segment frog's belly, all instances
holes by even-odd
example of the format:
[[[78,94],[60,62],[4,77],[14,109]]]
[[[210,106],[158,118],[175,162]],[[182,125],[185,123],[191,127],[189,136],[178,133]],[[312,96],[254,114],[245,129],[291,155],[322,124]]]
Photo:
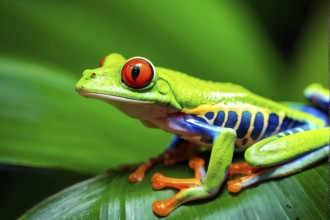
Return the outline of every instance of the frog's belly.
[[[200,146],[211,148],[213,143],[213,137],[204,136],[198,135],[192,131],[193,129],[189,130],[189,124],[187,127],[187,122],[185,119],[183,114],[173,114],[171,117],[159,118],[153,120],[143,121],[144,124],[149,127],[156,127],[174,134],[185,140],[186,140]],[[236,139],[235,146],[235,150],[236,152],[243,151],[250,146],[250,144],[246,145],[242,145],[242,141],[238,139]]]
[[[211,148],[213,143],[211,142],[213,141],[208,138],[206,138],[201,136],[197,136],[193,135],[195,136],[179,136],[183,139],[193,143],[197,145],[209,148]],[[241,152],[246,150],[250,145],[246,146],[244,146],[240,145],[241,141],[240,140],[236,140],[235,147],[235,152]]]

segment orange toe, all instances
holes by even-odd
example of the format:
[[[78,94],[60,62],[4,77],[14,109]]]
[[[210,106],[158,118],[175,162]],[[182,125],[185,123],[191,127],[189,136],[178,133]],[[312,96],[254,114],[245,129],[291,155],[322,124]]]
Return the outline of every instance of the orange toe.
[[[260,170],[257,168],[253,167],[247,163],[245,162],[241,163],[239,163],[231,164],[229,169],[228,176],[229,178],[233,176],[234,175],[238,175],[236,174],[243,175],[249,175],[257,172]]]
[[[145,174],[149,168],[150,166],[150,165],[147,161],[146,163],[142,164],[137,168],[135,172],[131,173],[128,178],[128,181],[131,182],[139,182],[143,180],[145,176]]]
[[[134,172],[130,174],[128,178],[128,181],[132,183],[139,182],[143,180],[145,175],[143,174],[145,173]]]
[[[170,214],[176,207],[175,203],[173,203],[173,200],[169,199],[170,200],[163,201],[163,202],[158,200],[154,202],[153,201],[152,207],[153,211],[159,216],[166,216]]]
[[[155,173],[152,178],[151,180],[152,182],[152,188],[158,190],[163,188],[168,187],[179,189],[182,189],[192,187],[200,186],[203,184],[202,183],[199,179],[195,178],[180,179],[176,178],[171,178],[164,176],[163,175],[159,173]]]
[[[155,173],[152,177],[151,182],[152,180],[152,188],[156,190],[159,190],[164,188],[165,187],[167,186],[164,183],[164,177],[163,175],[159,173]]]
[[[242,181],[239,180],[241,179],[237,179],[237,180],[228,181],[227,183],[228,189],[231,193],[235,193],[239,192],[242,188]]]

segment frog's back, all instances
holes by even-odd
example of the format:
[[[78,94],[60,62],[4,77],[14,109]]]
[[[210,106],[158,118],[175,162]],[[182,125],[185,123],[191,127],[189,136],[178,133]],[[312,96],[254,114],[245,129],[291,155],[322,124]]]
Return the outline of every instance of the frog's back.
[[[225,104],[226,103],[240,102],[244,101],[247,95],[253,95],[250,91],[241,86],[230,83],[223,83],[203,80],[198,78],[196,78],[180,72],[162,68],[156,68],[160,73],[162,80],[165,80],[169,86],[175,100],[179,105],[183,110],[183,108],[192,109],[204,104],[213,105],[221,103]]]

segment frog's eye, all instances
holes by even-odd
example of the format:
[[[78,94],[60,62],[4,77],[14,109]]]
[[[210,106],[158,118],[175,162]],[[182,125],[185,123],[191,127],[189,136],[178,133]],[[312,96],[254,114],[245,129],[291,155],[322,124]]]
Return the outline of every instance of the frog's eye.
[[[152,81],[154,77],[154,68],[150,61],[147,60],[143,58],[132,58],[126,62],[122,68],[121,72],[122,82],[129,87],[135,89],[139,89],[147,87]]]
[[[99,67],[102,67],[104,65],[105,61],[108,56],[105,56],[105,58],[104,56],[100,62]]]

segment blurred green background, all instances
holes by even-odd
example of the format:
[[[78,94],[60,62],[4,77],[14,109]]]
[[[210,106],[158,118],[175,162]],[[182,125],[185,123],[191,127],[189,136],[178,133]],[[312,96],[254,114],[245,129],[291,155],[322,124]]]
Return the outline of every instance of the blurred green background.
[[[176,1],[143,1],[69,0],[65,1],[37,0],[1,0],[0,17],[0,105],[0,163],[0,200],[1,208],[7,212],[0,212],[0,219],[9,219],[17,217],[42,199],[74,183],[119,164],[136,163],[161,152],[170,138],[169,134],[159,131],[145,128],[137,121],[127,117],[112,107],[104,103],[79,97],[74,90],[74,85],[84,69],[97,67],[101,58],[109,53],[118,52],[128,58],[134,56],[144,56],[151,60],[155,65],[181,71],[200,78],[240,84],[261,95],[277,100],[304,101],[301,90],[312,81],[328,85],[328,69],[327,2],[307,0],[295,1],[190,1],[186,0]],[[27,167],[50,167],[59,169],[26,168]]]

